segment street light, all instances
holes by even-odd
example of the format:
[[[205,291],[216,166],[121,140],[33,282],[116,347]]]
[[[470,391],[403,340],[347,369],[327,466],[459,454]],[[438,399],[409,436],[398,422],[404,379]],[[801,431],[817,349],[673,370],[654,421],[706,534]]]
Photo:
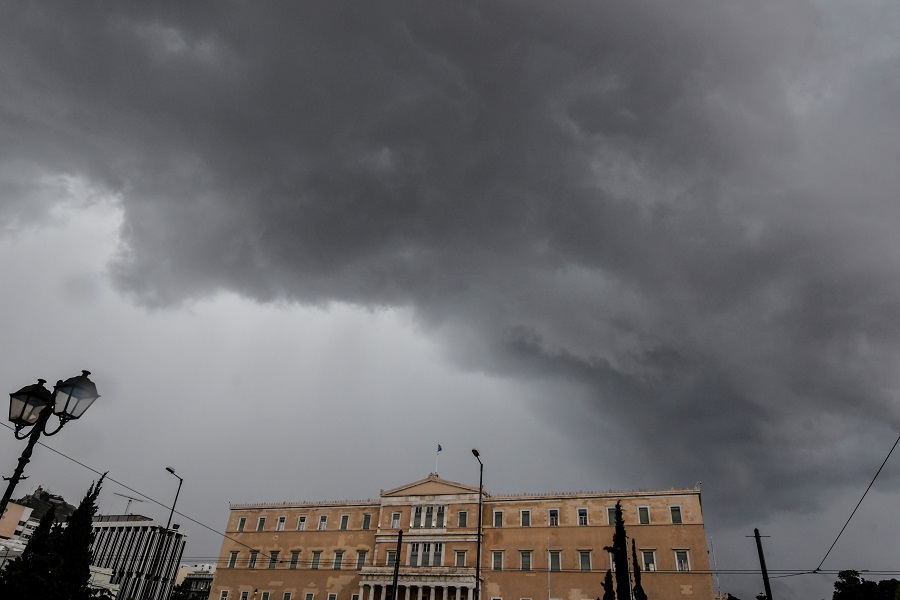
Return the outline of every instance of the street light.
[[[14,436],[20,440],[28,438],[28,443],[19,460],[17,466],[0,503],[0,518],[4,514],[16,486],[22,476],[25,467],[30,460],[33,449],[41,435],[51,436],[59,432],[68,421],[80,418],[99,396],[96,386],[88,377],[91,372],[83,370],[81,375],[57,382],[52,393],[44,387],[45,379],[39,379],[37,383],[25,387],[10,395],[10,404],[9,419],[15,426]],[[57,427],[51,431],[46,430],[51,415],[56,415],[59,422]],[[32,429],[23,432],[28,426]]]
[[[169,529],[171,524],[172,518],[177,500],[180,493],[180,489],[183,482],[183,478],[182,478],[175,473],[174,468],[169,466],[164,469],[179,479],[179,483],[175,498],[170,512],[169,519],[167,525],[167,529]]]
[[[481,559],[482,529],[482,503],[483,481],[483,465],[478,450],[473,448],[472,453],[478,461],[480,466],[479,473],[479,492],[478,515],[477,547],[476,552],[476,583],[474,596],[474,600],[479,600],[480,596],[480,581]]]

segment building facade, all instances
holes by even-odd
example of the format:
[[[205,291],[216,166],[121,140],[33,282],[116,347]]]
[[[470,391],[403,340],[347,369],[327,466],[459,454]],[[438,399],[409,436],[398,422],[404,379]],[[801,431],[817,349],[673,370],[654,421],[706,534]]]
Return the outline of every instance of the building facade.
[[[139,515],[103,515],[95,517],[93,524],[95,537],[92,549],[94,566],[112,570],[111,583],[119,586],[117,600],[132,598],[144,600],[167,600],[171,592],[186,542],[186,533]]]
[[[479,506],[479,489],[429,475],[426,479],[380,493],[380,499],[352,502],[309,502],[266,504],[232,504],[210,600],[390,600],[395,566],[399,561],[397,600],[474,600]],[[601,581],[612,564],[605,547],[612,544],[615,504],[621,502],[629,540],[634,539],[643,571],[642,584],[649,597],[658,600],[713,600],[713,591],[703,523],[699,489],[661,491],[564,493],[482,496],[481,600],[586,600],[602,596]]]

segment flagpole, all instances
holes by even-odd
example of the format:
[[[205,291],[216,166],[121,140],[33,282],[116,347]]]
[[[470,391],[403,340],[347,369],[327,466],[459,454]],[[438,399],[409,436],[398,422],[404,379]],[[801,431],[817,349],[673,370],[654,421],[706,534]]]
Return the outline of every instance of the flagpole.
[[[439,444],[438,443],[435,462],[434,474],[437,475],[438,473],[438,461],[440,453],[442,449],[441,445]]]

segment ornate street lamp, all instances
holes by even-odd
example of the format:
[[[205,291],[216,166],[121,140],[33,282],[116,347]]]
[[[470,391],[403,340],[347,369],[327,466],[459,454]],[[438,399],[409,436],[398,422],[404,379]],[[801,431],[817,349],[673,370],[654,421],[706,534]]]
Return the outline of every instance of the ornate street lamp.
[[[99,396],[96,386],[88,377],[91,373],[83,370],[81,375],[70,378],[65,381],[58,381],[52,393],[44,387],[45,379],[39,379],[37,383],[24,387],[10,395],[10,404],[9,419],[15,426],[15,437],[20,440],[28,438],[28,443],[19,460],[17,466],[0,503],[0,518],[4,513],[16,486],[22,476],[25,467],[30,460],[34,446],[42,435],[51,436],[59,432],[68,421],[80,418]],[[47,427],[52,414],[58,418],[58,426],[50,432]]]

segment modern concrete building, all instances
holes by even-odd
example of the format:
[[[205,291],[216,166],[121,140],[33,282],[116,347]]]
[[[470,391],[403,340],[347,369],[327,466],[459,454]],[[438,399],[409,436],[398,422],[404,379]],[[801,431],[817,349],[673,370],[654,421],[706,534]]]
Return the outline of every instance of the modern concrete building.
[[[92,548],[95,566],[112,570],[111,583],[119,586],[118,599],[138,598],[142,600],[167,600],[171,592],[186,541],[186,534],[176,528],[169,528],[149,517],[133,515],[105,515],[95,517],[93,524],[95,539]]]
[[[431,474],[423,480],[382,492],[377,500],[331,502],[290,502],[270,504],[232,504],[210,600],[390,600],[395,562],[399,560],[397,600],[475,600],[479,488],[448,481]],[[505,495],[483,495],[480,600],[586,600],[602,596],[601,580],[613,564],[605,547],[612,544],[615,504],[621,501],[629,540],[634,538],[643,571],[642,584],[649,597],[658,600],[712,600],[714,594],[707,553],[699,488],[658,491],[590,492]]]

